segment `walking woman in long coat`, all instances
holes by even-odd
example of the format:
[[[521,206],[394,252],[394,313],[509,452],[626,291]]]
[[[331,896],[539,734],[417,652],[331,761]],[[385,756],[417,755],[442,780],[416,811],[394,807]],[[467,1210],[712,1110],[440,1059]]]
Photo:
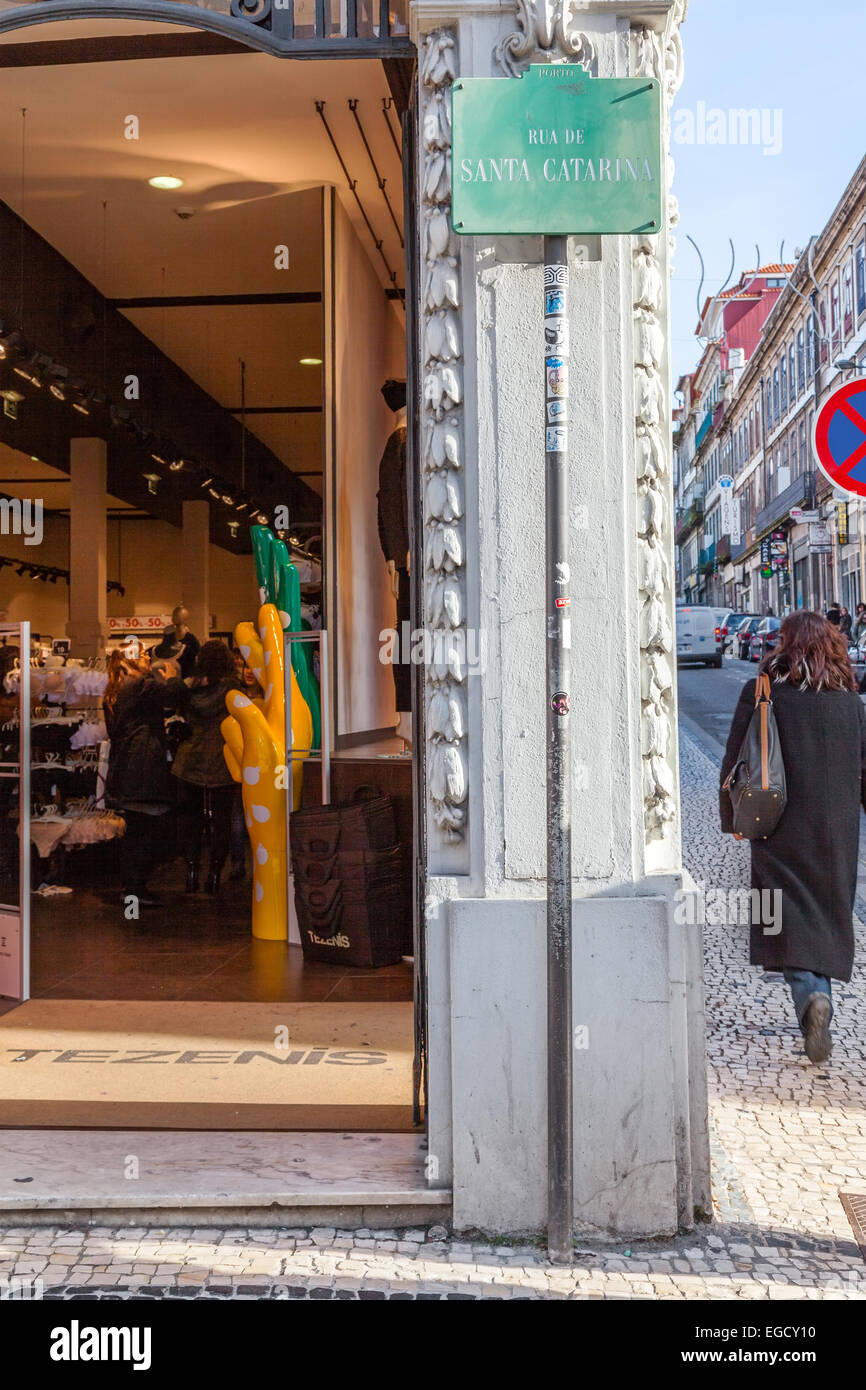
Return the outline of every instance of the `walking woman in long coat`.
[[[856,888],[861,804],[866,809],[866,715],[847,654],[846,637],[820,614],[799,611],[783,621],[778,645],[761,666],[771,679],[771,693],[786,774],[787,804],[775,831],[765,839],[751,840],[751,888],[781,892],[781,917],[773,925],[751,922],[750,963],[782,972],[790,988],[807,1055],[814,1064],[826,1061],[833,1047],[828,1027],[832,1017],[831,979],[850,980],[854,956],[853,909]],[[721,784],[734,766],[755,706],[755,680],[744,686],[733,719],[721,770]],[[733,834],[732,803],[723,785],[719,788],[722,830]]]

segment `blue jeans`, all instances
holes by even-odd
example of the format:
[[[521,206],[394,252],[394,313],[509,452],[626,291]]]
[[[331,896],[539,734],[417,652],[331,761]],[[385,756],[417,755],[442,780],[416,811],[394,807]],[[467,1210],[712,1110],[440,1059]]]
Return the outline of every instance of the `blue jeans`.
[[[830,978],[803,969],[785,968],[783,972],[785,980],[790,988],[798,1020],[802,1028],[804,1014],[811,995],[824,992],[831,1000],[831,1020],[832,1018],[832,996]]]

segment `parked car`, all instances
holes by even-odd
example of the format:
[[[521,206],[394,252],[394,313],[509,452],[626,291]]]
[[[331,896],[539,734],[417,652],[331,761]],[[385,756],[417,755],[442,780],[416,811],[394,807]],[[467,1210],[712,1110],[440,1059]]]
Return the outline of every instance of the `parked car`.
[[[730,649],[733,633],[738,621],[739,615],[728,609],[716,610],[716,618],[723,653]]]
[[[732,635],[731,644],[732,654],[742,660],[748,660],[751,638],[762,619],[762,615],[750,614],[741,615]]]
[[[717,610],[702,606],[684,605],[676,608],[677,662],[700,662],[720,669],[723,663],[720,625],[717,619]]]
[[[751,661],[760,662],[773,650],[778,641],[778,634],[781,627],[781,619],[774,617],[764,617],[759,623],[751,637],[749,655]]]
[[[859,644],[851,644],[848,648],[848,653],[861,694],[866,686],[866,638]]]

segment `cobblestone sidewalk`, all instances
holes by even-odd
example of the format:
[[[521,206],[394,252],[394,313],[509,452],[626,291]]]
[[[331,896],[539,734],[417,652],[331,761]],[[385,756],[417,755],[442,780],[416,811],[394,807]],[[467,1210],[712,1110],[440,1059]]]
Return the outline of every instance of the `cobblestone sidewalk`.
[[[716,1221],[683,1238],[581,1247],[572,1270],[550,1268],[540,1246],[450,1238],[446,1229],[340,1231],[331,1229],[21,1229],[0,1231],[0,1279],[36,1280],[45,1298],[394,1299],[866,1299],[866,1268],[838,1198],[839,1190],[866,1193],[866,991],[862,967],[849,986],[836,987],[833,1059],[821,1069],[808,1064],[783,980],[748,966],[746,931],[734,926],[705,927],[710,1108]],[[686,863],[694,877],[715,888],[736,888],[748,883],[748,851],[718,831],[715,764],[685,732],[681,738]],[[858,923],[858,960],[864,960],[865,930]]]

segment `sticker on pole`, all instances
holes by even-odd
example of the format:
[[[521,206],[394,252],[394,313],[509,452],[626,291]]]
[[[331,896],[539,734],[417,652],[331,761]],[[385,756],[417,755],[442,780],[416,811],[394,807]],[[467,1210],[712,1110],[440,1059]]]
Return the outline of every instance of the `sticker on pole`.
[[[866,380],[862,379],[844,384],[831,394],[817,414],[813,432],[813,453],[822,472],[838,489],[859,497],[866,497]]]

